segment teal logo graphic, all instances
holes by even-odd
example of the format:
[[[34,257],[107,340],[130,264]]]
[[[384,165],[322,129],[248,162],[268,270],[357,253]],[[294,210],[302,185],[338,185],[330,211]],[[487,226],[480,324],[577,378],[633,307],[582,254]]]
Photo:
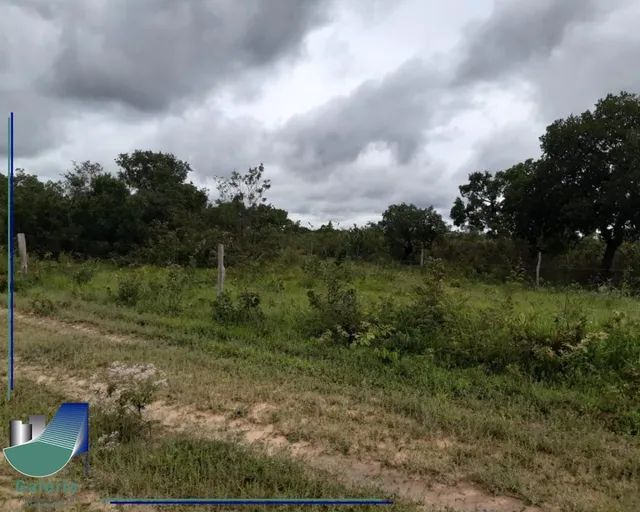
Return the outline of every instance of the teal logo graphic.
[[[23,475],[31,477],[48,477],[60,471],[74,456],[88,452],[88,416],[89,408],[88,403],[62,403],[51,422],[47,424],[45,416],[39,415],[30,416],[28,424],[18,420],[10,421],[10,447],[4,449],[4,455],[11,466]]]

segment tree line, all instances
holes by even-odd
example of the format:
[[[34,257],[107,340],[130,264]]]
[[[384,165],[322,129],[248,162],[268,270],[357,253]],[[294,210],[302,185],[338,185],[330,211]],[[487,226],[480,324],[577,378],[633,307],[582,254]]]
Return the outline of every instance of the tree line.
[[[617,95],[610,94],[597,102],[595,109],[554,121],[540,138],[542,154],[538,160],[530,159],[492,175],[487,172],[475,172],[469,175],[469,182],[459,187],[461,196],[456,199],[451,212],[454,224],[467,230],[484,232],[489,236],[504,236],[525,240],[534,252],[556,254],[582,239],[593,236],[602,240],[604,248],[600,264],[602,274],[606,277],[610,273],[616,252],[624,242],[636,242],[640,236],[640,100],[637,94],[622,92]]]
[[[436,210],[405,203],[388,206],[380,222],[339,230],[330,222],[313,231],[290,219],[287,212],[268,203],[266,195],[271,185],[261,164],[243,174],[234,171],[229,178],[217,178],[218,199],[210,201],[208,192],[189,181],[190,165],[172,154],[138,150],[116,157],[116,172],[110,172],[92,161],[75,162],[59,181],[44,181],[20,169],[16,171],[14,198],[15,229],[28,235],[30,250],[55,256],[65,252],[80,257],[113,258],[125,262],[175,263],[205,266],[213,263],[218,242],[231,246],[231,258],[265,259],[292,249],[324,256],[375,259],[389,258],[404,262],[417,262],[422,254],[461,254],[451,244],[500,245],[509,242],[511,247],[524,247],[528,258],[566,254],[589,241],[600,240],[603,248],[599,264],[602,277],[607,278],[620,246],[640,239],[640,98],[635,94],[624,92],[599,100],[594,109],[553,122],[541,137],[541,157],[530,159],[498,172],[477,171],[470,174],[450,212],[455,229],[451,229]],[[1,214],[6,222],[6,175],[0,187]]]

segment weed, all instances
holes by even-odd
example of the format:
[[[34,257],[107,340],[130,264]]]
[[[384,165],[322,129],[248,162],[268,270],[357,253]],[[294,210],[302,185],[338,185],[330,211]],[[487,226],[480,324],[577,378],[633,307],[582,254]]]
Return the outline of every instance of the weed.
[[[95,269],[93,265],[87,263],[83,264],[73,272],[72,277],[73,282],[77,285],[80,286],[84,285],[90,282],[93,277],[95,273]]]
[[[228,293],[224,293],[217,297],[213,304],[213,316],[215,320],[222,324],[253,323],[260,322],[265,318],[260,305],[261,303],[260,295],[256,292],[248,291],[242,291],[235,300]]]
[[[57,309],[53,301],[46,297],[39,294],[31,298],[30,303],[30,310],[34,313],[41,316],[49,316],[54,313]]]
[[[135,306],[141,298],[142,290],[142,283],[140,277],[136,274],[125,274],[120,276],[115,296],[115,302],[120,305],[129,306]]]
[[[353,287],[346,286],[342,275],[326,270],[322,274],[324,289],[320,292],[309,290],[307,294],[312,313],[309,323],[312,334],[322,335],[323,339],[329,339],[340,344],[351,344],[362,329],[363,314],[358,303],[356,291]]]
[[[166,384],[163,374],[152,364],[138,364],[130,366],[115,361],[108,368],[100,380],[94,379],[93,387],[96,398],[96,402],[101,412],[101,423],[108,437],[108,442],[116,439],[123,442],[128,442],[139,438],[149,433],[151,425],[150,420],[146,419],[143,414],[144,409],[152,402],[154,396],[161,386]]]

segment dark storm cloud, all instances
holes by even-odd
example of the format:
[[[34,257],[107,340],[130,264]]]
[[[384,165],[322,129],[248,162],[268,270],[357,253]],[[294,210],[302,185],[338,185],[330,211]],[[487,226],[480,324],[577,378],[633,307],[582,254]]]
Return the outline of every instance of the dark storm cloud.
[[[578,113],[593,107],[596,101],[610,93],[616,94],[623,90],[640,94],[640,75],[635,64],[640,60],[640,32],[610,31],[596,29],[578,33],[549,59],[532,66],[529,72],[530,81],[535,85],[538,104],[542,113],[550,120],[573,113]],[[638,4],[633,18],[640,22],[640,4]],[[626,13],[619,13],[619,19]]]
[[[289,120],[279,134],[279,138],[289,147],[287,160],[292,166],[305,171],[316,171],[325,170],[335,165],[354,161],[372,143],[384,143],[390,148],[399,164],[405,164],[409,162],[423,141],[423,131],[440,105],[443,80],[436,72],[419,61],[412,61],[401,66],[398,70],[379,81],[369,81],[364,83],[347,96],[335,98],[324,105],[307,113],[295,116]]]
[[[540,134],[537,130],[541,128],[541,124],[528,123],[508,125],[491,133],[485,138],[477,142],[474,146],[474,155],[459,177],[461,181],[465,179],[468,173],[476,171],[486,171],[495,172],[506,169],[528,158],[537,158],[540,153],[539,142],[538,138]]]
[[[287,0],[251,1],[222,0],[178,2],[170,0],[103,0],[90,2],[67,2],[59,12],[57,22],[61,30],[61,48],[45,87],[51,87],[60,97],[84,100],[121,102],[142,111],[159,111],[167,108],[172,102],[193,96],[202,97],[214,87],[230,80],[238,80],[247,69],[262,68],[298,51],[302,41],[309,30],[325,21],[326,1],[294,2]]]
[[[499,80],[503,74],[521,69],[533,58],[543,58],[549,56],[554,49],[561,44],[566,33],[572,26],[592,19],[601,11],[594,0],[524,0],[510,1],[498,0],[493,13],[488,19],[472,28],[464,45],[465,53],[460,64],[457,75],[458,83],[472,83],[478,80]]]
[[[395,51],[399,67],[385,76],[365,64],[365,74],[376,78],[270,129],[258,117],[231,117],[227,113],[252,102],[281,64],[301,55],[307,33],[331,19],[341,20],[342,3],[333,11],[327,1],[259,0],[184,1],[170,0],[0,0],[0,102],[6,111],[16,110],[16,152],[22,157],[34,156],[34,161],[53,174],[56,164],[63,168],[70,159],[99,159],[109,167],[116,153],[141,147],[171,152],[191,162],[198,182],[212,186],[211,177],[263,163],[274,185],[269,194],[274,204],[310,218],[360,219],[403,201],[448,212],[458,187],[472,170],[498,170],[537,154],[539,136],[552,119],[590,108],[598,98],[621,89],[640,91],[640,76],[634,68],[640,54],[640,4],[635,0],[499,0],[488,17],[463,31],[458,48],[438,56],[425,47],[420,59],[394,45],[383,46],[394,37],[392,28],[370,52]],[[315,45],[306,68],[335,66],[324,61],[340,44],[325,39],[327,32],[345,45],[344,53],[358,47],[358,35],[352,35],[337,24],[317,39],[329,49],[319,59]],[[384,17],[373,15],[370,1],[348,5],[359,16],[383,25]],[[352,78],[359,75],[358,66],[338,54],[334,63]],[[385,10],[395,3],[381,2]],[[0,153],[7,145],[1,137]]]
[[[539,157],[539,137],[553,120],[591,108],[598,99],[621,90],[640,92],[640,76],[633,65],[640,56],[640,35],[635,28],[640,18],[640,4],[630,0],[615,0],[608,2],[573,0],[546,0],[535,2],[516,0],[508,2],[499,2],[489,18],[472,29],[463,44],[463,57],[457,70],[455,82],[462,94],[483,83],[491,82],[494,90],[510,91],[515,84],[511,79],[516,78],[521,88],[520,98],[534,103],[531,115],[526,121],[498,128],[476,143],[468,163],[453,175],[462,183],[470,172],[478,170],[498,171],[528,158]]]
[[[640,36],[636,28],[640,19],[640,4],[633,0],[613,0],[605,3],[592,0],[543,0],[532,2],[525,0],[498,1],[492,15],[483,22],[475,25],[461,46],[463,55],[454,80],[457,85],[476,85],[484,80],[508,87],[510,78],[516,77],[531,86],[541,114],[550,120],[590,108],[600,97],[623,90],[640,91],[640,77],[633,64],[640,57]]]
[[[35,157],[49,150],[56,150],[69,141],[67,137],[67,125],[86,118],[86,114],[101,113],[105,124],[123,122],[130,126],[144,119],[161,121],[171,105],[178,102],[177,111],[191,101],[209,96],[219,86],[229,84],[255,92],[278,63],[299,53],[306,34],[328,20],[328,1],[296,2],[281,0],[237,2],[233,0],[180,2],[167,0],[141,0],[133,2],[122,0],[5,0],[0,17],[0,101],[4,111],[16,111],[16,153],[23,157]],[[6,141],[1,138],[0,152],[6,152]],[[202,134],[193,134],[199,141]]]
[[[64,129],[61,121],[65,108],[58,102],[54,102],[34,89],[42,69],[46,67],[48,58],[46,49],[54,38],[54,34],[36,11],[15,2],[11,1],[2,6],[0,17],[0,104],[2,108],[2,126],[0,133],[5,134],[6,118],[12,110],[15,114],[15,154],[22,157],[32,156],[47,148],[53,147],[62,140]],[[0,137],[0,153],[6,156],[7,148],[6,134]]]
[[[56,105],[44,98],[26,91],[19,91],[3,92],[0,88],[0,96],[5,107],[2,120],[2,127],[0,131],[3,135],[0,139],[0,154],[7,155],[6,119],[12,110],[14,114],[14,146],[15,154],[21,157],[30,157],[36,155],[44,149],[53,147],[64,138],[62,122],[64,112]]]

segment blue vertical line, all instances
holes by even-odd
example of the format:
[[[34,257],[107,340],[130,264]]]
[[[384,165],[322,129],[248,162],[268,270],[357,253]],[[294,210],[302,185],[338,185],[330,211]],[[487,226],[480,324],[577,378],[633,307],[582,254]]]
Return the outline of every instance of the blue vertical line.
[[[8,315],[9,361],[8,382],[9,384],[8,397],[10,400],[14,387],[14,239],[13,235],[14,225],[14,206],[13,189],[14,167],[14,113],[12,111],[9,119],[9,152],[8,193],[8,300]]]
[[[11,399],[11,338],[10,315],[10,306],[11,300],[9,270],[10,264],[9,247],[11,227],[10,224],[10,214],[11,192],[10,178],[11,160],[10,152],[11,140],[11,119],[9,116],[7,119],[7,218],[7,303],[7,362],[8,366],[7,371],[7,400]]]

